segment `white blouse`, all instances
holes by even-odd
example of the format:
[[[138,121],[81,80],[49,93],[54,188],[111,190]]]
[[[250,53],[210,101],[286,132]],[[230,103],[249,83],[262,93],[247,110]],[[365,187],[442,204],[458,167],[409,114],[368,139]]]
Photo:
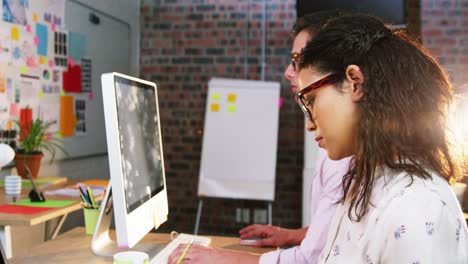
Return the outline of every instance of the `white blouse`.
[[[371,198],[372,205],[360,222],[351,221],[348,216],[348,210],[349,204],[339,205],[332,222],[327,242],[319,258],[319,263],[364,263],[368,264],[387,263],[411,264],[442,263],[468,263],[468,234],[467,225],[459,204],[449,184],[440,175],[432,174],[433,179],[424,180],[413,176],[414,181],[410,186],[411,178],[405,173],[396,174],[386,169],[380,178],[376,178]]]

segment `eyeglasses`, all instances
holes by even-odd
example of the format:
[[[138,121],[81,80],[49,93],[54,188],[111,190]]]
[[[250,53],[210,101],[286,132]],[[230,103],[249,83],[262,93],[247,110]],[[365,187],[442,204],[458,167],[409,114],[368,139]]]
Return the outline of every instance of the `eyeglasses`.
[[[291,61],[294,71],[298,71],[299,67],[298,69],[298,65],[300,58],[300,53],[296,52],[292,52],[291,55]]]
[[[306,116],[311,122],[315,124],[312,114],[311,109],[313,109],[313,103],[314,99],[310,99],[306,102],[305,95],[314,91],[322,87],[333,83],[337,81],[339,76],[335,73],[334,73],[320,79],[297,92],[296,96],[298,100],[296,100],[299,104],[302,110]]]

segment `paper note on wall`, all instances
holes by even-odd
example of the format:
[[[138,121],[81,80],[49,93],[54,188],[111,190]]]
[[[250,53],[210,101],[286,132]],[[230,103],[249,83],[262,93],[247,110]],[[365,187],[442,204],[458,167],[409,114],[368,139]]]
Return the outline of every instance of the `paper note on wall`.
[[[60,104],[58,103],[48,103],[44,104],[41,104],[39,110],[41,118],[46,122],[51,123],[51,125],[48,131],[54,133],[58,131],[59,129],[59,112],[56,110],[60,109]]]
[[[32,17],[37,22],[50,25],[52,30],[52,27],[63,27],[64,25],[65,4],[65,0],[47,0],[33,1],[29,0],[29,5],[27,10],[29,14],[28,17]]]
[[[236,105],[234,104],[228,104],[227,107],[227,112],[232,113],[236,112]]]
[[[26,25],[27,23],[27,13],[26,11],[28,7],[28,5],[30,1],[24,0],[3,0],[3,6],[2,15],[3,21],[22,25]],[[36,1],[39,2],[41,1]]]
[[[213,93],[211,97],[213,101],[219,101],[221,97],[219,93]]]
[[[62,75],[63,77],[63,90],[66,92],[72,92],[81,93],[82,91],[81,84],[82,86],[81,75],[81,69],[80,65],[72,65],[74,66],[69,65],[68,70],[69,71],[64,71]]]
[[[74,100],[73,96],[61,96],[60,99],[60,132],[63,137],[72,136],[74,136],[74,129],[76,120],[75,119],[74,109],[73,108]]]
[[[47,56],[48,44],[48,31],[47,26],[37,23],[36,26],[36,36],[39,42],[37,46],[37,53],[42,56]]]
[[[219,108],[220,108],[219,104],[214,103],[212,104],[211,105],[211,112],[219,112]]]
[[[82,57],[86,55],[86,37],[84,34],[76,32],[69,32],[68,35],[68,55],[74,59],[74,61],[78,62],[81,61]]]
[[[227,100],[229,103],[234,103],[236,102],[236,98],[237,98],[236,94],[230,93],[229,95],[228,93]]]
[[[12,27],[11,28],[11,39],[17,41],[19,40],[19,32],[18,27],[14,26]]]
[[[3,63],[10,61],[11,55],[11,33],[8,27],[4,27],[1,24],[0,29],[0,61]]]

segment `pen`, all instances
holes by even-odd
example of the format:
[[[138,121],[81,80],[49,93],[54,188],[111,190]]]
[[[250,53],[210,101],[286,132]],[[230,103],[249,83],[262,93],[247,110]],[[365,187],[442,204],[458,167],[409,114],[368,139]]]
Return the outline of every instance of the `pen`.
[[[80,192],[83,197],[86,202],[87,203],[91,205],[91,201],[90,203],[88,195],[83,191],[84,190],[80,187],[82,186],[78,186]]]
[[[80,196],[82,200],[85,204],[85,207],[89,206],[88,202],[85,197],[84,197],[82,193],[80,193]]]
[[[191,239],[177,261],[176,264],[182,264],[183,260],[185,257],[185,256],[190,248],[194,240],[192,239]]]
[[[87,187],[87,192],[89,199],[91,203],[91,206],[94,208],[96,208],[96,203],[94,197],[90,188],[91,187]]]

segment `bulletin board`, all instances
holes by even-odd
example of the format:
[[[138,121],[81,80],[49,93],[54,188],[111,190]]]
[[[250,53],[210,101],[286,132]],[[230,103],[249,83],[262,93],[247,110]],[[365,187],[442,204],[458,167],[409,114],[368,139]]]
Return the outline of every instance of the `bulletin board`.
[[[252,81],[214,78],[209,81],[203,136],[201,164],[198,188],[198,197],[210,197],[274,201],[274,196],[276,165],[280,91],[280,84],[275,82]]]
[[[32,110],[32,119],[39,118],[54,124],[48,133],[52,137],[61,138],[69,156],[57,152],[58,159],[107,153],[100,77],[102,73],[117,71],[128,74],[130,69],[130,26],[118,18],[113,17],[73,0],[43,0],[39,1],[23,0],[2,0],[2,19],[0,23],[0,106],[0,129],[10,129],[14,120],[19,120],[26,107]]]

